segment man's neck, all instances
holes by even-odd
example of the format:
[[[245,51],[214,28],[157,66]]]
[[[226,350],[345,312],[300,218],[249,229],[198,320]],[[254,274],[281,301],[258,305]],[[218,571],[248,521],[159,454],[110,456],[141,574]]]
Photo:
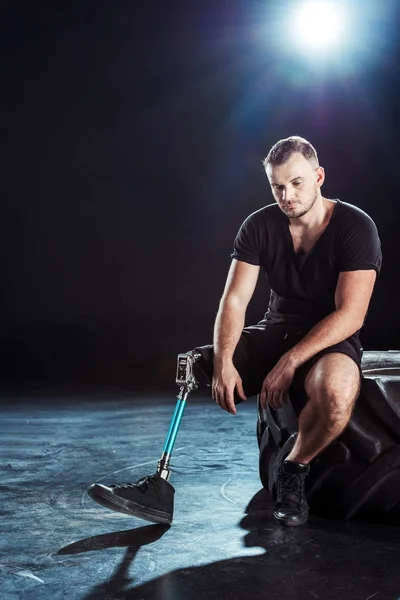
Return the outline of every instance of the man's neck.
[[[326,198],[319,196],[311,210],[305,215],[299,218],[290,219],[290,226],[292,229],[299,230],[306,232],[318,229],[324,225],[329,219],[335,204]]]

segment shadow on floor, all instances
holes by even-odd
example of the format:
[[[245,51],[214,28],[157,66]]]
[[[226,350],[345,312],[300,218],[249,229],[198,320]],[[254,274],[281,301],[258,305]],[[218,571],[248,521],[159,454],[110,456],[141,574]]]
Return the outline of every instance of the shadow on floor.
[[[341,597],[346,600],[365,600],[369,598],[379,600],[399,598],[400,578],[397,566],[400,556],[398,548],[398,528],[393,527],[324,520],[312,516],[306,525],[296,528],[286,528],[276,525],[271,515],[271,504],[265,490],[260,490],[250,501],[240,525],[247,533],[243,540],[244,547],[262,549],[259,555],[238,557],[201,566],[178,569],[138,586],[134,585],[134,560],[140,547],[157,541],[168,530],[168,526],[152,525],[133,530],[92,537],[62,548],[58,553],[64,555],[118,547],[127,547],[122,561],[106,581],[94,587],[84,600],[185,600],[190,598],[199,599],[253,599],[259,596],[274,600],[336,600]],[[224,545],[224,535],[219,542]]]
[[[107,598],[125,598],[125,593],[134,582],[134,578],[129,576],[129,570],[134,560],[139,549],[143,546],[154,543],[161,538],[170,527],[169,525],[150,525],[136,529],[105,534],[84,539],[64,547],[58,551],[57,555],[74,555],[87,552],[104,550],[112,548],[127,547],[123,560],[116,570],[107,581],[96,586],[85,598],[92,600],[97,600]]]
[[[171,527],[168,525],[151,525],[140,528],[124,531],[105,534],[84,539],[64,547],[57,552],[58,555],[65,555],[78,554],[91,551],[101,550],[119,547],[128,547],[136,550],[145,545],[153,543],[161,538],[161,536]]]

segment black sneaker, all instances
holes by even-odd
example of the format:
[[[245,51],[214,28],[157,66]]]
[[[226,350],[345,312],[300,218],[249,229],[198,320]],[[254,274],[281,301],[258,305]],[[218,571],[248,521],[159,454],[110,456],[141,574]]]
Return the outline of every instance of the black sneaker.
[[[92,484],[88,490],[88,493],[91,498],[103,506],[115,511],[142,518],[151,522],[158,523],[171,524],[173,517],[173,505],[175,488],[168,482],[157,474],[144,477],[135,483],[129,484],[104,486],[103,484]]]
[[[276,481],[276,493],[277,497],[274,509],[273,515],[278,524],[289,526],[296,526],[304,524],[308,520],[309,508],[305,494],[305,477],[309,472],[310,466],[287,460],[282,463],[277,470]]]

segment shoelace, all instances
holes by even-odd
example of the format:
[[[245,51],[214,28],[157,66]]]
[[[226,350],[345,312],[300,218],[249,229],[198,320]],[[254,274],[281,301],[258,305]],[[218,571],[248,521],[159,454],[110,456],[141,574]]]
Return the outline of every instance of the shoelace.
[[[303,488],[305,475],[287,474],[280,473],[277,483],[277,498],[279,503],[286,506],[293,503],[298,506],[302,505],[304,498],[304,493]]]
[[[160,496],[159,491],[157,486],[154,480],[154,476],[146,476],[134,483],[123,484],[116,486],[120,489],[136,489],[140,492],[143,493],[147,492],[150,484],[156,490],[158,498]]]

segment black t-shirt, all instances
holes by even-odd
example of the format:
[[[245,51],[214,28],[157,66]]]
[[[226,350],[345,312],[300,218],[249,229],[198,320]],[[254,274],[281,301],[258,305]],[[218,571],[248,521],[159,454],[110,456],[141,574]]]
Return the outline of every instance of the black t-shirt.
[[[276,203],[267,206],[251,214],[241,226],[234,242],[234,250],[230,257],[238,260],[263,267],[271,290],[268,309],[263,319],[269,324],[286,323],[295,323],[313,325],[335,310],[334,296],[339,273],[345,271],[374,269],[379,276],[382,260],[381,245],[376,226],[371,217],[359,208],[348,203],[337,200],[328,225],[316,242],[311,251],[305,254],[295,254],[289,226],[289,220]]]

